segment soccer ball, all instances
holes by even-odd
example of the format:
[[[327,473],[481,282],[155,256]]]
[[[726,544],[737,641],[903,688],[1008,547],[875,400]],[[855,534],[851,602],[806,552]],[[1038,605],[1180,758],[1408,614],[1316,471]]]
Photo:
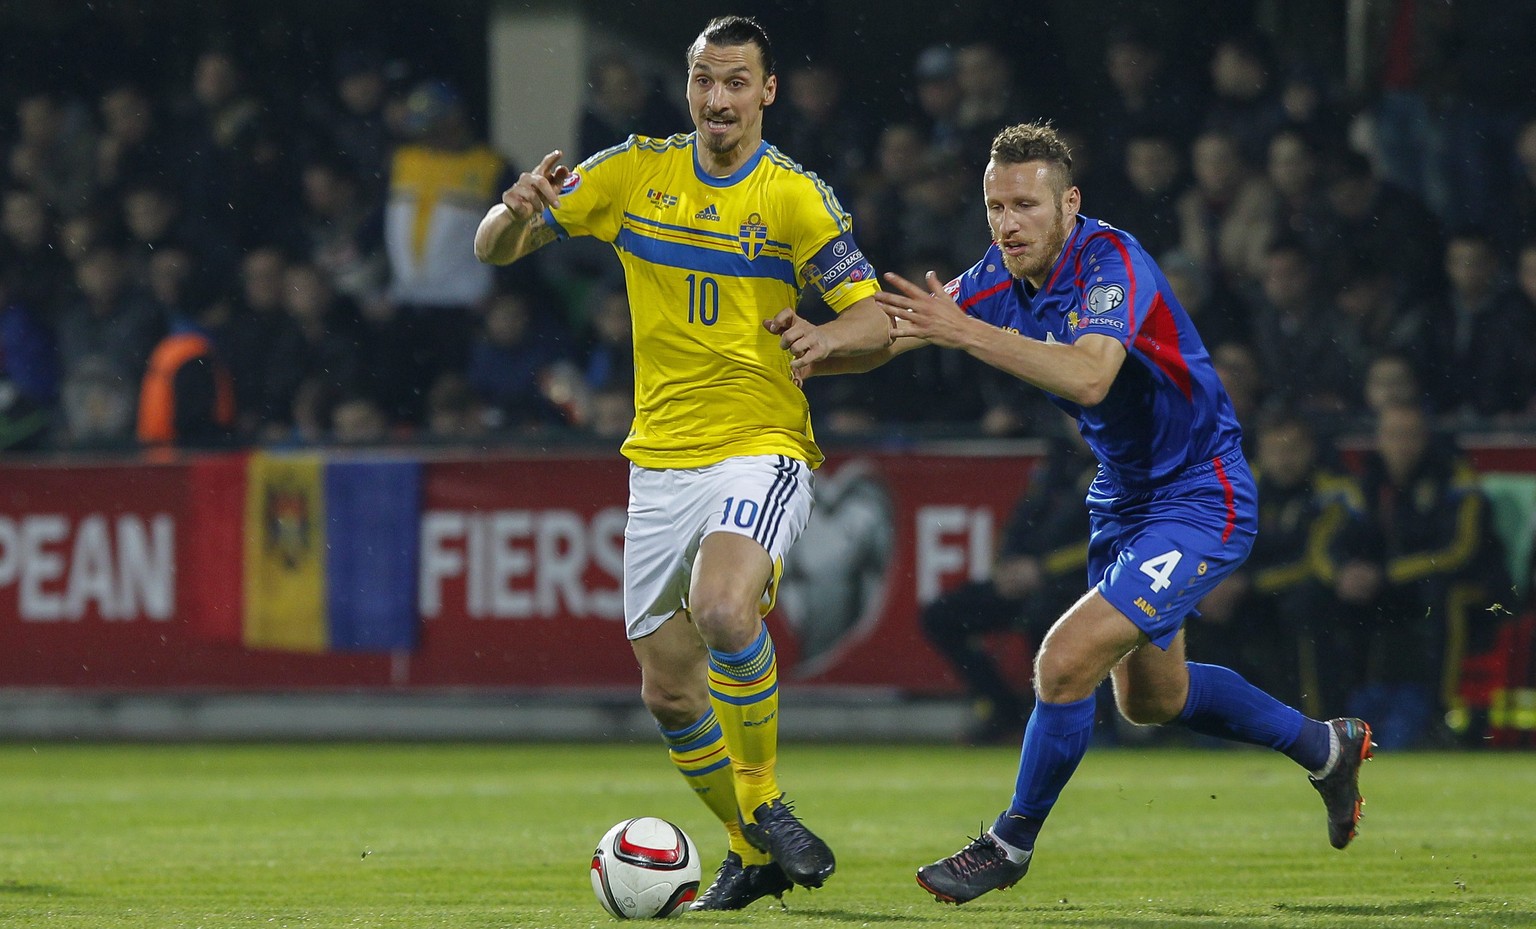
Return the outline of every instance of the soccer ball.
[[[600,840],[591,860],[590,873],[593,890],[599,902],[609,914],[619,919],[665,918],[685,908],[697,895],[701,872],[697,846],[678,826],[659,818],[639,817],[615,824]]]

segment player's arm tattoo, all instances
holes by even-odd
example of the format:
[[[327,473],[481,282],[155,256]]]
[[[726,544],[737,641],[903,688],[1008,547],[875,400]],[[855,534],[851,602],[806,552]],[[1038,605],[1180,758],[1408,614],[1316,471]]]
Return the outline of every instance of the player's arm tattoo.
[[[558,236],[554,228],[545,223],[543,215],[538,213],[532,220],[525,235],[524,254],[538,249],[557,240]]]
[[[510,214],[503,205],[500,220],[494,219],[495,211],[487,218],[486,223],[497,222],[507,223],[494,236],[489,252],[481,259],[494,264],[506,264],[517,260],[558,239],[556,228],[547,223],[542,212],[536,212],[523,221],[508,218]],[[483,223],[480,232],[484,232],[487,226]]]

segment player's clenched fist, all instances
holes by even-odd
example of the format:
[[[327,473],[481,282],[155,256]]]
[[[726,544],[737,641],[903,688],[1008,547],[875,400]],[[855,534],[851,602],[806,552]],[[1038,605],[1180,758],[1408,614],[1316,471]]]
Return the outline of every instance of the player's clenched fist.
[[[558,149],[547,154],[532,171],[522,173],[514,184],[502,194],[502,202],[515,220],[523,221],[547,208],[558,208],[560,188],[570,173],[566,167],[558,163],[562,154]]]

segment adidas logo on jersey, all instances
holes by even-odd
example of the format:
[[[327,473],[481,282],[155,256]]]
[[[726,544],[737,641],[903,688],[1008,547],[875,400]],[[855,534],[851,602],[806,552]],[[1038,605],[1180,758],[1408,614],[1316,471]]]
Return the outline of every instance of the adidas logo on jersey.
[[[716,209],[715,204],[710,204],[704,209],[694,214],[693,218],[719,222],[721,218]]]

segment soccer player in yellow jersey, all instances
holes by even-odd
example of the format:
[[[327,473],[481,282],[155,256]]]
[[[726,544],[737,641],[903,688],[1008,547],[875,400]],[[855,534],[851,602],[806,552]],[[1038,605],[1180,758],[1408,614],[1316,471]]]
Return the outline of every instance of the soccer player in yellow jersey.
[[[587,234],[612,243],[625,269],[634,325],[636,416],[622,452],[633,462],[624,562],[626,632],[642,669],[642,698],[661,728],[673,762],[729,832],[729,851],[713,883],[693,904],[694,909],[733,910],[797,884],[819,888],[836,867],[832,850],[792,813],[775,780],[779,688],[774,647],[762,618],[772,604],[784,554],[806,524],[811,504],[811,470],[823,460],[812,435],[806,399],[791,372],[791,355],[813,361],[888,338],[890,323],[873,299],[879,287],[832,190],[762,139],[762,116],[778,88],[767,34],[752,18],[724,17],[711,21],[688,49],[688,104],[697,131],[664,139],[633,137],[568,170],[553,151],[507,190],[478,226],[474,251],[481,261],[508,264],[559,238]],[[810,286],[840,315],[822,326],[799,325],[792,333],[770,321]]]

